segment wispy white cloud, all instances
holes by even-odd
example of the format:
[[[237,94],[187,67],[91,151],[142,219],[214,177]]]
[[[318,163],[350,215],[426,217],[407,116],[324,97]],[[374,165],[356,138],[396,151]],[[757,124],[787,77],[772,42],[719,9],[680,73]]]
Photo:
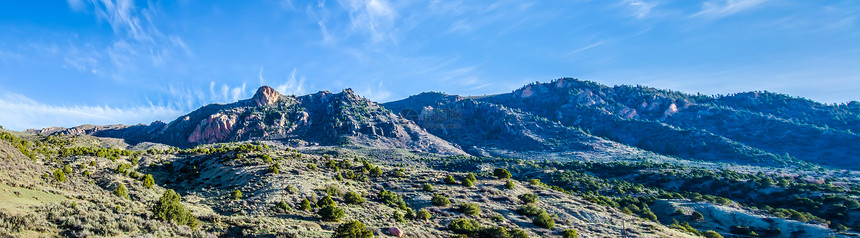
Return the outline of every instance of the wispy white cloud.
[[[289,10],[296,10],[296,9],[295,5],[294,5],[292,0],[283,0],[279,2],[279,6],[280,5],[282,9]]]
[[[488,26],[492,26],[502,21],[516,21],[506,23],[507,27],[499,31],[499,35],[511,30],[528,21],[538,19],[524,13],[531,11],[535,1],[501,0],[488,5],[480,3],[472,4],[465,4],[461,1],[446,1],[442,3],[436,1],[432,2],[426,7],[429,11],[428,18],[448,18],[455,19],[450,24],[447,33],[468,33],[482,29]]]
[[[286,82],[283,83],[274,87],[279,93],[286,95],[302,95],[306,93],[305,83],[306,79],[304,76],[297,78],[296,74],[298,69],[294,68]]]
[[[384,102],[391,97],[392,93],[384,87],[382,79],[374,86],[365,86],[358,89],[355,92],[359,95],[376,102]]]
[[[747,10],[751,9],[760,5],[767,0],[711,0],[703,3],[700,11],[690,16],[693,17],[697,17],[720,18],[724,17]]]
[[[231,101],[237,101],[241,99],[244,99],[244,97],[243,97],[246,91],[246,83],[243,83],[241,87],[235,87],[230,91]]]
[[[595,42],[585,46],[579,48],[570,52],[569,55],[574,55],[587,50],[590,49],[606,44],[608,40],[601,40],[596,42]]]
[[[104,75],[111,75],[116,79],[122,80],[131,74],[136,74],[135,70],[147,65],[158,67],[172,66],[170,63],[176,62],[176,57],[181,55],[188,56],[193,56],[191,49],[179,35],[163,34],[155,22],[160,13],[153,3],[148,1],[146,6],[137,6],[134,0],[92,0],[88,2],[80,0],[67,0],[69,7],[78,11],[90,8],[98,19],[106,21],[112,28],[116,36],[110,44],[105,45],[104,49],[91,51],[88,58],[96,60],[95,64],[110,72]],[[110,63],[98,64],[100,60],[105,60]],[[72,59],[81,57],[65,56]],[[97,52],[107,52],[104,55]]]
[[[86,6],[86,2],[85,4],[83,0],[67,0],[67,2],[71,9],[77,11],[81,11],[85,10]]]
[[[10,61],[15,60],[19,60],[23,59],[22,55],[19,53],[10,51],[6,51],[2,49],[0,49],[0,63],[7,63]]]
[[[76,70],[84,72],[88,71],[94,74],[97,72],[96,68],[98,64],[97,59],[93,57],[84,55],[79,55],[67,54],[64,59],[63,67],[72,68],[76,69]]]
[[[150,105],[124,108],[105,106],[81,106],[51,105],[35,101],[23,95],[12,93],[4,93],[0,99],[0,111],[13,113],[0,113],[0,124],[8,129],[21,130],[35,128],[42,128],[54,126],[70,127],[85,124],[95,124],[99,125],[114,124],[131,124],[146,123],[158,120],[170,120],[181,115],[181,111],[171,107]]]
[[[209,86],[209,93],[208,98],[202,97],[199,102],[189,102],[187,109],[193,109],[192,106],[196,104],[221,103],[230,103],[245,99],[250,97],[247,87],[247,83],[243,82],[241,86],[233,86],[226,84],[220,84],[220,86],[214,81],[210,81]],[[175,98],[186,98],[193,92],[175,92],[171,90],[171,95]],[[205,90],[200,92],[194,91],[194,94],[204,94]]]
[[[259,81],[259,85],[265,85],[265,80],[263,76],[263,67],[260,67],[260,68],[258,76]]]
[[[658,3],[654,1],[650,2],[642,0],[624,0],[623,3],[629,8],[633,10],[632,16],[638,19],[643,19],[649,17],[652,11],[652,9],[656,7]]]
[[[136,12],[136,8],[133,0],[102,0],[100,1],[93,1],[95,11],[98,16],[107,20],[115,32],[124,32],[134,39],[141,41],[153,41],[149,31],[145,30],[139,17]],[[72,8],[77,7],[70,2],[69,2]]]
[[[470,32],[472,29],[472,25],[470,25],[465,19],[461,19],[454,22],[449,29],[448,32]]]
[[[397,14],[395,10],[384,0],[343,0],[338,3],[348,10],[353,30],[366,33],[370,35],[372,42],[379,42],[385,40],[395,40],[390,33],[394,26],[394,21]]]

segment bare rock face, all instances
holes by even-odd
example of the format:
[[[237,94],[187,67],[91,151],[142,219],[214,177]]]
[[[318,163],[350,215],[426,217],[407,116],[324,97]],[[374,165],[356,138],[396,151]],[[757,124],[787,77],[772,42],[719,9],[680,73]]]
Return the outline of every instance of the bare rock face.
[[[234,115],[215,114],[206,119],[203,119],[199,125],[195,129],[188,138],[188,142],[193,143],[213,143],[225,141],[233,130],[233,127],[236,123],[238,118]]]
[[[280,93],[274,89],[267,86],[263,86],[258,89],[256,93],[252,99],[255,104],[259,107],[264,106],[269,106],[275,104],[280,98]]]

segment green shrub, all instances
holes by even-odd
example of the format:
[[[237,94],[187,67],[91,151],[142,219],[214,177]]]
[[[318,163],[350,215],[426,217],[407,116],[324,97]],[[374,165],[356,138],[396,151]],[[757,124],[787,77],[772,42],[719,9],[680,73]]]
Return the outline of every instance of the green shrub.
[[[504,220],[504,217],[502,215],[498,214],[494,215],[490,218],[495,222],[500,222]]]
[[[472,234],[476,232],[481,229],[480,224],[476,221],[471,219],[465,218],[458,218],[453,221],[448,225],[448,229],[455,233],[460,234]]]
[[[325,221],[330,221],[335,222],[339,221],[339,219],[344,217],[344,211],[340,208],[335,205],[329,205],[331,206],[327,206],[321,207],[317,214]]]
[[[401,223],[405,222],[405,219],[403,214],[396,210],[393,212],[391,217],[397,222]]]
[[[396,207],[401,209],[406,210],[407,206],[405,202],[400,195],[395,194],[395,193],[384,190],[382,190],[378,195],[382,203],[392,207]]]
[[[424,220],[429,220],[432,216],[430,212],[426,209],[420,209],[417,214],[417,218]]]
[[[270,168],[270,172],[273,174],[279,174],[279,170],[278,166],[274,165],[273,164]]]
[[[487,228],[483,228],[478,231],[478,237],[501,237],[505,238],[510,237],[510,235],[505,227],[485,227]]]
[[[231,198],[234,200],[238,200],[242,198],[243,196],[241,191],[239,190],[235,190],[231,192]]]
[[[90,166],[96,166],[96,162],[97,161],[93,160],[90,162]]]
[[[347,204],[360,204],[365,202],[365,199],[359,194],[355,192],[349,192],[344,195],[344,199]]]
[[[519,214],[531,217],[536,216],[544,212],[544,211],[532,205],[526,205],[518,208],[516,211]]]
[[[690,226],[688,222],[679,223],[676,219],[672,219],[672,223],[668,227],[691,233],[697,235],[701,235],[703,234],[696,229]]]
[[[435,190],[435,188],[429,183],[425,183],[422,188],[424,191],[431,192]]]
[[[566,229],[562,231],[563,236],[561,237],[566,238],[578,238],[578,231],[574,229]]]
[[[724,238],[720,234],[714,231],[710,230],[703,232],[703,236],[706,238]]]
[[[473,182],[477,180],[475,174],[470,172],[470,173],[467,174],[466,179],[473,181]]]
[[[157,218],[166,221],[173,221],[180,225],[186,225],[192,228],[196,228],[198,224],[197,220],[181,203],[181,196],[173,190],[167,190],[158,201],[153,208],[153,212]]]
[[[455,178],[451,175],[448,175],[444,180],[445,183],[448,184],[456,184],[457,182]]]
[[[533,224],[539,227],[545,228],[547,229],[551,229],[554,227],[555,223],[554,219],[547,213],[546,212],[542,212],[533,219]]]
[[[373,238],[375,237],[372,231],[366,228],[364,224],[358,221],[350,221],[352,222],[345,223],[341,225],[336,229],[332,238]]]
[[[407,177],[407,176],[404,169],[399,169],[395,171],[393,175],[395,177],[402,178]]]
[[[317,207],[332,206],[336,206],[336,204],[332,197],[327,195],[328,196],[326,196],[322,198],[316,203]]]
[[[136,156],[132,156],[131,159],[131,165],[134,166],[138,165],[139,161],[139,158]]]
[[[530,194],[522,194],[517,197],[522,201],[527,204],[536,202],[538,198],[538,196],[534,194],[532,194],[528,193]]]
[[[308,169],[311,170],[317,170],[317,166],[316,164],[308,163],[307,166]]]
[[[310,211],[312,209],[310,201],[307,199],[303,199],[301,202],[300,206],[300,210]]]
[[[369,170],[369,173],[371,177],[379,177],[383,175],[381,168],[379,166],[375,166]]]
[[[152,175],[148,174],[147,173],[144,177],[143,182],[144,186],[149,189],[152,188],[155,183],[153,178]]]
[[[337,186],[330,184],[325,187],[324,191],[327,195],[334,196],[341,196],[341,192]]]
[[[140,176],[138,172],[133,170],[129,172],[128,176],[133,179],[138,179]]]
[[[413,209],[406,207],[404,216],[406,219],[415,219],[415,214],[413,210]]]
[[[495,176],[499,179],[510,179],[512,176],[510,172],[506,169],[500,168],[496,168],[493,172],[494,176]]]
[[[450,204],[450,200],[446,197],[443,195],[439,194],[435,194],[431,199],[431,203],[435,206],[446,206]]]
[[[462,185],[466,187],[472,187],[473,185],[473,180],[471,180],[468,178],[464,178],[461,182]]]
[[[67,180],[66,179],[65,173],[61,170],[63,169],[58,169],[54,171],[53,176],[55,180],[59,182],[63,182]]]
[[[330,159],[326,161],[325,166],[325,167],[333,170],[334,171],[339,171],[340,167],[339,169],[337,162],[333,160]]]
[[[128,194],[128,190],[124,184],[121,183],[114,189],[113,194],[119,197],[127,199],[129,198]]]
[[[129,172],[130,166],[126,164],[119,164],[115,170],[116,173],[125,175],[127,176]]]
[[[691,215],[691,219],[694,221],[699,221],[704,219],[703,215],[697,211],[694,211]]]
[[[643,209],[640,215],[640,217],[645,218],[645,219],[657,222],[658,220],[657,216],[649,209]]]
[[[276,207],[285,211],[289,211],[290,209],[290,207],[283,199],[276,204]]]
[[[511,180],[508,180],[505,185],[505,188],[508,189],[513,189],[515,185]]]
[[[68,165],[64,165],[63,170],[64,173],[67,174],[71,174],[73,172],[70,166]]]
[[[512,229],[510,233],[510,237],[513,238],[530,238],[530,237],[524,230],[520,229]]]
[[[463,203],[459,205],[459,211],[460,211],[469,216],[477,216],[481,213],[481,209],[479,205],[474,203]]]

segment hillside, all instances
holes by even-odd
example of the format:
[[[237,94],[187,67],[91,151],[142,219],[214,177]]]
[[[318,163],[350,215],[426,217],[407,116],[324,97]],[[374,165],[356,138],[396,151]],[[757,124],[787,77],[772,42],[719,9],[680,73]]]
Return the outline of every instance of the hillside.
[[[687,159],[771,166],[799,166],[805,162],[853,169],[860,168],[860,138],[856,126],[860,120],[860,111],[856,102],[842,105],[828,105],[766,92],[757,92],[715,97],[688,94],[639,86],[618,86],[610,87],[591,82],[565,78],[546,83],[534,83],[509,93],[483,97],[463,97],[452,95],[422,94],[383,105],[395,111],[414,110],[425,116],[440,110],[459,117],[444,121],[433,121],[441,117],[419,117],[417,122],[437,136],[450,139],[464,148],[474,145],[457,139],[486,135],[498,132],[514,136],[544,127],[531,122],[539,121],[587,133],[562,133],[582,137],[599,138],[668,156],[675,156]],[[471,122],[483,120],[503,124],[487,129],[477,129]],[[460,125],[461,121],[467,130],[438,130],[437,125],[451,123]],[[555,139],[552,134],[533,136],[525,141],[546,141]],[[561,145],[553,148],[567,148]]]
[[[576,127],[569,127],[522,110],[485,102],[470,98],[434,93],[423,93],[403,100],[386,103],[384,106],[414,121],[420,126],[436,136],[459,146],[474,156],[493,157],[524,158],[595,160],[605,161],[643,156],[658,159],[667,159],[646,151],[591,135]]]
[[[614,209],[598,206],[581,198],[542,187],[478,174],[469,186],[442,182],[447,175],[463,181],[469,174],[442,171],[424,167],[414,161],[405,168],[391,158],[335,147],[319,147],[300,151],[280,145],[252,144],[217,144],[190,150],[177,149],[132,151],[119,148],[77,147],[78,140],[90,140],[85,137],[50,137],[50,143],[28,143],[7,135],[0,143],[0,179],[4,203],[0,210],[0,236],[95,236],[142,235],[171,236],[330,237],[335,229],[349,221],[360,221],[377,236],[384,237],[402,234],[412,237],[449,237],[455,233],[496,234],[492,237],[508,237],[513,234],[535,237],[559,236],[563,230],[574,229],[583,237],[628,234],[643,237],[687,237],[691,236],[650,221],[641,220]],[[176,190],[181,196],[180,210],[194,216],[162,223],[159,207],[168,189]],[[517,197],[522,194],[536,194],[538,199],[527,206],[549,214],[554,224],[549,230],[532,224],[533,215],[524,215],[516,210],[527,205]],[[341,213],[335,218],[326,218],[322,202],[328,198]],[[461,230],[451,228],[457,219],[486,228]],[[390,157],[414,156],[405,151],[388,151]],[[431,202],[433,196],[446,197],[449,202],[436,204]],[[34,149],[56,153],[36,154],[33,161],[28,154]],[[429,214],[430,218],[417,218],[419,212]],[[461,206],[475,206],[465,214]],[[307,200],[312,201],[308,209],[301,204]],[[513,183],[513,188],[505,188],[505,182]],[[354,192],[361,201],[347,195]],[[12,144],[28,144],[18,149]]]

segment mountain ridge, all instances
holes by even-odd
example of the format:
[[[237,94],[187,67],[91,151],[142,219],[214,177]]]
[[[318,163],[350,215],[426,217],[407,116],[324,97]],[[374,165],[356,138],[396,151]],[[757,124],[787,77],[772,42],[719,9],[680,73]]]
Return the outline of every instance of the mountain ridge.
[[[574,151],[615,156],[649,153],[685,159],[774,166],[803,166],[810,163],[857,169],[860,159],[854,152],[860,149],[860,105],[857,101],[841,104],[827,105],[807,99],[763,91],[711,96],[695,95],[649,87],[621,85],[611,86],[570,78],[561,78],[545,83],[532,83],[508,93],[480,96],[451,95],[439,92],[425,92],[400,100],[379,104],[366,99],[347,88],[339,93],[324,91],[302,96],[286,96],[267,86],[260,87],[253,97],[232,103],[207,105],[167,123],[157,121],[150,124],[96,126],[86,125],[70,128],[50,128],[26,131],[30,133],[73,135],[88,135],[122,138],[132,143],[153,142],[182,147],[213,143],[259,139],[330,145],[352,143],[367,146],[403,146],[417,151],[519,158],[532,157],[562,151]],[[582,159],[582,153],[560,157],[567,159]]]
[[[297,97],[282,95],[270,87],[262,86],[252,98],[226,104],[209,104],[167,123],[155,122],[149,125],[131,125],[94,126],[88,125],[64,129],[56,128],[48,128],[40,130],[27,130],[30,134],[88,135],[126,139],[129,143],[152,142],[185,148],[203,144],[226,142],[234,142],[260,139],[290,141],[301,144],[314,144],[333,145],[351,143],[368,146],[377,146],[400,147],[441,154],[466,154],[458,148],[425,132],[410,121],[403,119],[379,106],[373,102],[357,95],[350,89],[346,89],[339,93],[325,91]]]

